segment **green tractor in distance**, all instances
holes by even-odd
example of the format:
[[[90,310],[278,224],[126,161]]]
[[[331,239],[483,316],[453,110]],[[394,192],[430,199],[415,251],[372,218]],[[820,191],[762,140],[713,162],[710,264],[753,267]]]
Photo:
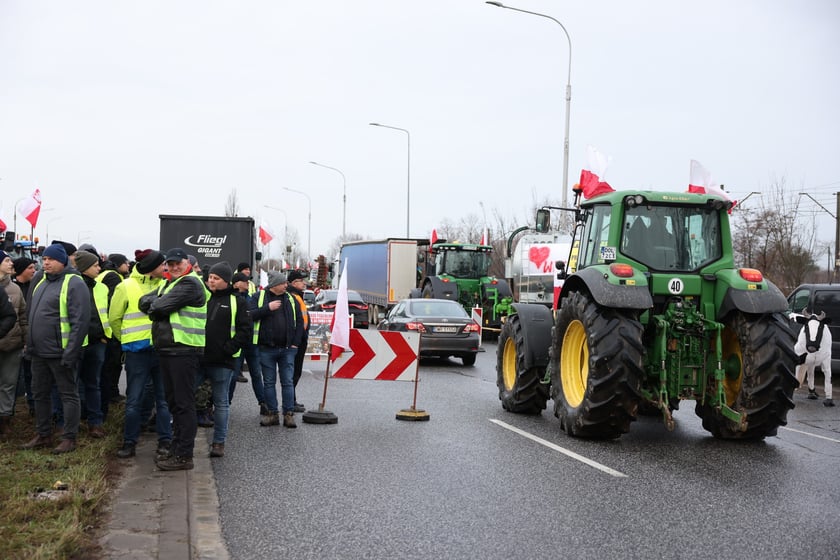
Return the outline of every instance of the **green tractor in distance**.
[[[510,412],[540,414],[550,396],[554,402],[554,413],[569,436],[598,439],[615,438],[628,431],[637,414],[661,414],[667,429],[674,429],[673,411],[684,400],[693,400],[703,426],[717,438],[755,440],[776,434],[794,405],[792,395],[796,386],[794,336],[785,313],[786,301],[780,290],[755,269],[735,268],[728,212],[733,204],[715,195],[654,192],[610,192],[580,203],[581,192],[575,191],[576,240],[556,311],[541,305],[515,304],[502,327],[497,348],[497,383],[503,407]],[[536,229],[547,231],[551,211],[539,210]]]
[[[512,310],[512,292],[506,280],[487,275],[491,263],[492,247],[484,245],[439,242],[430,247],[428,257],[425,261],[426,269],[419,286],[413,293],[414,297],[447,299],[458,301],[469,314],[474,307],[480,307],[482,311],[482,331],[498,332],[501,325],[501,319]]]

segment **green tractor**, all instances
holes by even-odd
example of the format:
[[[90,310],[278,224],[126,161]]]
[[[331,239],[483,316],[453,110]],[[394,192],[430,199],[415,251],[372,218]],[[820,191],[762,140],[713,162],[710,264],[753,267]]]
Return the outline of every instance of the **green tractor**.
[[[458,301],[469,314],[474,307],[480,307],[482,311],[482,330],[498,333],[502,318],[512,310],[512,292],[506,281],[488,275],[492,254],[492,247],[484,245],[452,243],[444,242],[435,244],[429,248],[429,257],[426,261],[426,273],[414,295],[418,297],[448,299]]]
[[[675,427],[672,412],[684,400],[693,400],[703,427],[717,438],[755,440],[776,434],[794,405],[792,395],[796,387],[794,337],[785,313],[787,305],[783,294],[756,269],[735,268],[728,212],[733,204],[715,195],[655,192],[609,192],[581,203],[581,192],[576,190],[575,215],[577,225],[568,270],[556,311],[541,305],[514,304],[502,327],[497,348],[497,383],[503,407],[510,412],[540,414],[551,396],[562,429],[572,436],[608,440],[627,432],[638,414],[661,414],[667,429]],[[537,216],[537,231],[548,231],[551,210],[541,208]]]

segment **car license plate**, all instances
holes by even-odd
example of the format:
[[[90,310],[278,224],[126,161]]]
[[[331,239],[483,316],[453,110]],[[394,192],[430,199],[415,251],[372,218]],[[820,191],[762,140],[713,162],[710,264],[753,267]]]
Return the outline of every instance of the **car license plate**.
[[[435,332],[438,333],[453,333],[457,332],[458,328],[459,327],[453,326],[438,326],[440,327],[435,327]]]

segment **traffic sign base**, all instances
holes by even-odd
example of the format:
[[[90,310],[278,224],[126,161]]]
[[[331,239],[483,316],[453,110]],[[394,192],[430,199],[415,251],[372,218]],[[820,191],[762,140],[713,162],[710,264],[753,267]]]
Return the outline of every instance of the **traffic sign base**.
[[[332,412],[325,410],[308,410],[302,414],[302,419],[304,423],[317,424],[338,424],[338,417]]]
[[[406,421],[427,421],[430,419],[430,415],[424,410],[419,410],[412,407],[408,409],[403,409],[396,413],[396,419]]]

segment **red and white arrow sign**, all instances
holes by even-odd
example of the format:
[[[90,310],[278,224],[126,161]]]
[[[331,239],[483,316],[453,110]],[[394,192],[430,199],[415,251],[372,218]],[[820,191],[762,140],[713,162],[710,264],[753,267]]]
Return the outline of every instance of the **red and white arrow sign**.
[[[335,361],[332,377],[343,378],[381,380],[415,381],[416,375],[420,336],[417,332],[397,332],[351,329],[350,334],[350,349]]]

